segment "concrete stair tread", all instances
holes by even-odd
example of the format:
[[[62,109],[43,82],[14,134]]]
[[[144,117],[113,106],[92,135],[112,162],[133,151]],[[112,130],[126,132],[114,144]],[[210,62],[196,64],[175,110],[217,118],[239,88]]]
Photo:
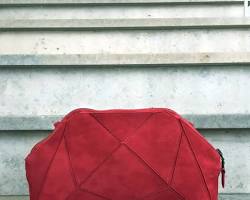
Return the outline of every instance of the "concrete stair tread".
[[[1,0],[0,5],[11,6],[33,5],[110,5],[110,4],[114,5],[135,4],[166,4],[187,3],[237,3],[244,2],[244,0]]]
[[[33,66],[31,67],[40,66],[96,66],[120,66],[124,65],[129,66],[154,66],[159,65],[163,66],[182,65],[227,65],[246,65],[250,64],[250,52],[204,52],[200,53],[198,52],[196,53],[176,53],[154,54],[65,54],[12,54],[0,55],[0,67],[23,66]]]
[[[217,18],[205,17],[207,18],[147,18],[135,18],[127,19],[129,18],[121,19],[24,19],[4,20],[0,20],[0,30],[64,30],[87,30],[110,29],[115,29],[119,30],[124,29],[134,29],[132,30],[141,29],[169,29],[202,28],[250,28],[250,18],[244,17],[239,17]]]

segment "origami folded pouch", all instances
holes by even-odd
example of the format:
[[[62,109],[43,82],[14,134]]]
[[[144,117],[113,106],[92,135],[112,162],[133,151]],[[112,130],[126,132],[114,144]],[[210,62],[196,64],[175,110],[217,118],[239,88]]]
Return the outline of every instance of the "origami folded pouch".
[[[104,110],[97,110],[85,108],[79,108],[68,113],[62,120],[55,123],[55,127],[51,134],[35,145],[25,159],[26,175],[29,185],[30,200],[218,200],[218,175],[224,171],[220,154],[194,127],[191,123],[172,110],[165,108],[116,109]]]

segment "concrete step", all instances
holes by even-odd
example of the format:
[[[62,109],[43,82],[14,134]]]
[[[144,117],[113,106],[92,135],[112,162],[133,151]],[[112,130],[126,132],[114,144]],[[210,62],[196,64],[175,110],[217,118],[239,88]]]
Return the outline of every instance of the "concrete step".
[[[60,0],[52,1],[37,0],[23,1],[2,0],[0,3],[0,18],[3,19],[95,19],[97,18],[102,19],[104,15],[107,18],[172,18],[207,17],[244,17],[244,1],[242,0],[181,0],[127,0],[129,1],[122,0],[105,0],[107,1],[99,0],[95,1],[81,0],[74,1],[68,0],[58,1]]]
[[[15,115],[62,115],[72,109],[78,107],[111,108],[127,107],[129,108],[153,106],[156,107],[169,107],[183,114],[250,114],[249,93],[250,84],[249,80],[250,68],[246,65],[235,65],[226,66],[214,65],[209,66],[177,65],[173,67],[166,67],[162,66],[148,67],[139,66],[129,67],[124,66],[120,67],[115,66],[97,67],[73,67],[67,66],[27,67],[1,67],[0,70],[0,104],[1,116]]]
[[[235,3],[242,2],[245,0],[1,0],[0,5],[7,6],[20,6],[25,5],[29,6],[36,5],[41,5],[45,6],[54,5],[83,5],[107,5],[105,4],[111,5],[109,4],[113,5],[136,4],[162,4],[183,3],[231,3]]]
[[[205,29],[226,28],[230,29],[241,28],[250,28],[250,18],[240,18],[234,17],[236,18],[172,18],[166,19],[162,18],[142,19],[144,18],[130,19],[28,19],[4,20],[0,20],[0,30],[4,31],[9,30],[47,30],[45,31],[54,30],[71,30],[69,31],[78,30],[122,30],[126,29],[131,30],[138,30],[145,29],[143,30],[179,29]]]
[[[241,18],[225,19],[221,18],[209,19],[200,19],[140,19],[136,20],[126,19],[122,19],[70,20],[14,20],[6,21],[2,20],[0,23],[0,44],[0,54],[94,54],[148,54],[183,53],[223,52],[225,53],[246,52],[250,52],[250,18]]]
[[[250,63],[250,52],[237,52],[233,53],[213,52],[205,52],[201,53],[177,53],[155,54],[66,54],[68,55],[62,54],[8,54],[0,55],[0,67],[6,68],[13,67],[25,67],[29,66],[34,67],[50,66],[63,67],[68,66],[91,67],[89,66],[97,67],[114,66],[118,67],[147,66],[151,67],[160,66],[170,67],[177,66],[218,66],[216,65],[224,66],[228,66],[243,65],[248,66]]]

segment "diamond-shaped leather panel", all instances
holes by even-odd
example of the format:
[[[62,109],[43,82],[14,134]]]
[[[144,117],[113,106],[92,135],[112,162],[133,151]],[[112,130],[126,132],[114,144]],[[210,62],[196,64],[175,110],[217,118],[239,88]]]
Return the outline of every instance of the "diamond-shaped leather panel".
[[[56,126],[51,136],[40,142],[36,146],[26,158],[26,173],[29,184],[29,189],[32,200],[131,200],[217,200],[218,193],[217,182],[220,169],[220,157],[212,146],[185,120],[174,111],[162,108],[126,109],[98,110],[81,108],[71,112],[62,119]],[[39,175],[34,173],[36,167],[42,168]],[[208,159],[204,152],[208,152]]]
[[[159,191],[167,187],[165,183],[162,179],[152,172],[152,170],[148,167],[133,153],[125,146],[121,144],[121,147],[115,152],[112,155],[93,175],[93,176],[84,183],[81,188],[85,188],[88,190],[96,193],[106,197],[109,199],[130,199],[132,200],[139,199],[153,192]]]
[[[150,120],[146,121],[143,126],[139,129],[129,138],[124,142],[132,149],[142,158],[143,158],[148,165],[152,168],[168,183],[171,179],[174,167],[181,135],[181,130],[178,124],[178,121],[173,117],[165,113],[154,113],[150,119]]]
[[[65,133],[65,137],[68,150],[74,174],[76,178],[78,183],[82,182],[97,166],[101,164],[104,160],[120,143],[100,124],[89,114],[79,114],[73,116],[69,122],[67,127],[67,131]]]

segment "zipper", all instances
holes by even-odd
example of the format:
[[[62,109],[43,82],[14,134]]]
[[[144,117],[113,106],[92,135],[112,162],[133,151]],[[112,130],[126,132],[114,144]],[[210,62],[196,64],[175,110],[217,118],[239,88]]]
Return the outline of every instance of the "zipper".
[[[225,159],[224,159],[222,151],[220,149],[216,149],[221,158],[221,168],[220,173],[221,171],[221,181],[223,189],[225,185],[225,172],[226,174],[225,167]]]

